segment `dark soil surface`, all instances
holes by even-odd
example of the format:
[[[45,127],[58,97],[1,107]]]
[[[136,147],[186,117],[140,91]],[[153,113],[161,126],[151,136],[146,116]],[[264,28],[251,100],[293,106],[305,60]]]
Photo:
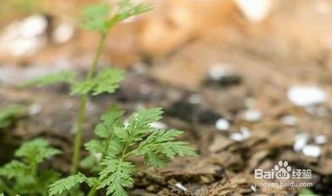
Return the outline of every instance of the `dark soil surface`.
[[[255,186],[254,170],[258,168],[268,171],[281,160],[288,161],[291,168],[312,169],[312,190],[319,195],[332,195],[332,99],[331,52],[326,39],[332,30],[323,27],[330,26],[331,14],[315,16],[309,9],[316,1],[310,0],[304,6],[300,0],[290,2],[279,0],[276,7],[268,20],[259,25],[249,26],[232,5],[227,7],[226,22],[205,24],[202,31],[178,27],[170,36],[177,40],[177,31],[185,38],[169,50],[162,47],[163,42],[144,48],[144,44],[137,46],[136,33],[145,33],[137,30],[140,26],[158,25],[150,21],[143,25],[139,21],[134,27],[125,24],[114,31],[115,41],[108,43],[101,66],[107,66],[111,59],[117,65],[127,68],[127,76],[119,91],[113,95],[101,95],[90,99],[88,107],[88,119],[85,125],[85,140],[91,138],[94,126],[98,121],[98,117],[111,104],[119,104],[128,114],[140,108],[158,106],[163,107],[166,112],[162,121],[167,127],[185,130],[185,135],[180,139],[188,142],[197,149],[199,156],[192,158],[183,158],[174,160],[164,169],[154,169],[141,167],[135,178],[136,182],[130,193],[134,195],[188,195],[197,196],[270,195],[298,195],[300,187],[273,187]],[[69,44],[59,47],[49,44],[45,50],[30,58],[4,58],[0,67],[0,109],[12,104],[18,104],[26,107],[27,114],[13,119],[12,126],[0,131],[0,164],[10,160],[14,150],[23,141],[42,136],[61,149],[64,153],[51,163],[58,170],[67,174],[69,170],[72,131],[72,127],[78,107],[78,97],[68,96],[69,88],[62,84],[41,88],[18,89],[16,86],[30,78],[65,67],[81,74],[85,72],[94,42],[94,36],[80,32]],[[320,86],[329,97],[326,102],[310,109],[293,105],[287,97],[287,89],[296,84],[311,84]],[[324,135],[328,141],[318,145],[321,151],[320,156],[310,157],[294,150],[294,144],[299,134],[307,134],[310,138],[307,143],[314,143],[315,136]],[[208,70],[215,64],[229,66],[234,73],[216,81],[207,77]],[[242,116],[249,110],[258,110],[262,115],[258,120],[248,121]],[[221,118],[227,119],[231,127],[226,131],[221,131],[216,128],[216,121]],[[232,135],[246,129],[250,136],[240,140],[232,139]],[[297,118],[297,123],[287,125],[282,120],[286,115]],[[58,66],[63,64],[70,66]]]

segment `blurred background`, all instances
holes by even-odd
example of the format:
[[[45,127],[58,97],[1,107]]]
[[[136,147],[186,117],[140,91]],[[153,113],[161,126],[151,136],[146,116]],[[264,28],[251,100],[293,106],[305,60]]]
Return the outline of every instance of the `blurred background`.
[[[295,168],[309,168],[313,170],[314,193],[325,195],[332,195],[332,147],[331,143],[332,91],[332,1],[328,0],[161,0],[152,0],[154,10],[139,17],[131,18],[112,29],[104,50],[100,66],[110,66],[121,67],[127,70],[127,78],[122,84],[121,90],[113,96],[101,96],[90,101],[89,112],[96,117],[108,103],[118,102],[130,111],[149,106],[161,106],[165,108],[167,118],[155,126],[167,126],[186,130],[185,139],[198,149],[201,157],[200,161],[190,159],[182,163],[175,162],[166,173],[179,181],[179,176],[212,175],[208,182],[197,180],[183,182],[188,189],[200,195],[222,195],[227,193],[240,194],[257,192],[268,193],[296,194],[302,189],[290,187],[252,189],[253,169],[258,168],[271,168],[279,160],[287,160]],[[97,34],[80,30],[79,17],[80,10],[86,5],[101,1],[85,0],[5,0],[0,5],[0,107],[18,103],[28,106],[28,116],[14,123],[12,135],[25,139],[45,134],[61,146],[66,146],[61,138],[68,138],[77,106],[77,100],[66,96],[68,89],[62,85],[39,89],[18,90],[15,86],[45,74],[65,70],[85,73],[96,46]],[[167,195],[172,190],[159,188],[153,191]],[[64,168],[68,159],[58,161]],[[91,119],[86,128],[95,123],[97,119]],[[102,1],[111,4],[112,0]],[[218,178],[217,171],[222,173]]]

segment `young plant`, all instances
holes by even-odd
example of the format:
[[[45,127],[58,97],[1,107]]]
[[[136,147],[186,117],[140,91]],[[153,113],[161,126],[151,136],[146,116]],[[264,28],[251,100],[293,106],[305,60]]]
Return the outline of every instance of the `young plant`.
[[[18,194],[33,195],[37,195],[46,196],[48,187],[51,183],[58,179],[59,175],[58,173],[53,171],[44,169],[40,169],[39,166],[45,160],[49,159],[55,155],[61,153],[58,150],[49,146],[48,142],[42,139],[36,139],[31,141],[24,143],[15,153],[16,160],[11,161],[0,168],[0,192],[3,192],[10,196],[15,196]]]
[[[94,96],[103,93],[113,93],[118,87],[120,82],[123,78],[123,72],[117,69],[111,68],[105,69],[97,73],[97,65],[99,61],[103,47],[109,31],[116,24],[132,16],[138,15],[151,9],[151,5],[146,3],[133,4],[128,0],[120,0],[117,6],[111,7],[108,5],[101,4],[88,6],[82,13],[82,27],[87,30],[94,31],[99,34],[99,41],[92,61],[90,65],[89,70],[84,81],[78,81],[72,73],[62,72],[43,77],[32,83],[41,86],[57,82],[65,82],[70,84],[72,88],[71,94],[79,95],[80,97],[79,111],[77,117],[75,125],[75,134],[72,159],[72,168],[71,170],[73,174],[77,173],[80,160],[80,152],[82,140],[83,124],[86,118],[86,108],[90,95]]]
[[[50,186],[50,196],[61,194],[69,191],[73,188],[82,183],[86,183],[91,189],[88,195],[90,196],[95,195],[98,190],[106,190],[106,195],[123,196],[127,195],[126,189],[131,187],[134,182],[133,176],[135,171],[135,165],[129,160],[133,157],[140,156],[144,157],[144,163],[149,166],[161,167],[176,156],[191,156],[195,155],[194,150],[188,146],[187,142],[174,141],[175,137],[181,135],[182,131],[172,130],[166,130],[154,128],[150,124],[161,119],[162,110],[159,108],[149,109],[145,109],[131,115],[126,123],[123,116],[124,112],[114,106],[101,116],[101,122],[95,127],[95,133],[97,138],[92,140],[85,144],[85,148],[89,151],[89,155],[85,160],[85,166],[88,167],[93,175],[88,177],[81,173],[73,175],[57,181]]]
[[[104,93],[113,93],[118,87],[123,78],[123,71],[113,68],[107,68],[99,72],[97,71],[97,67],[103,47],[109,31],[116,24],[132,16],[138,15],[151,9],[151,5],[146,3],[133,4],[128,0],[119,0],[119,2],[114,8],[107,5],[95,5],[87,7],[82,13],[83,29],[94,31],[99,34],[99,40],[97,48],[88,72],[84,80],[80,81],[72,74],[65,72],[61,72],[40,78],[32,83],[42,86],[57,82],[65,82],[71,85],[71,94],[80,96],[79,110],[75,124],[75,133],[72,160],[72,175],[68,177],[55,182],[50,187],[49,193],[51,196],[72,191],[76,192],[79,184],[84,183],[91,187],[89,196],[95,195],[97,191],[102,192],[106,189],[106,194],[118,196],[126,195],[126,189],[133,185],[133,175],[135,171],[135,165],[130,161],[132,157],[138,156],[142,156],[146,165],[159,167],[164,165],[176,156],[196,155],[194,151],[186,142],[174,141],[176,137],[182,134],[182,131],[172,130],[159,130],[152,127],[150,124],[160,119],[162,112],[160,108],[142,110],[131,115],[127,123],[124,121],[123,112],[114,106],[101,116],[101,122],[96,126],[95,131],[97,138],[85,144],[85,148],[89,151],[89,155],[81,163],[80,158],[80,154],[82,140],[83,124],[86,120],[86,106],[90,97]],[[90,170],[91,176],[86,176],[78,171],[78,167],[80,163],[85,166]]]

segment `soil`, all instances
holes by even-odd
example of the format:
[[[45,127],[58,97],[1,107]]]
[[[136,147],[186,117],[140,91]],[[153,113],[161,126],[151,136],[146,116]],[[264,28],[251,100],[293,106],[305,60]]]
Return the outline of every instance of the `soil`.
[[[131,37],[133,33],[127,33],[127,45],[115,55],[110,56],[120,66],[127,68],[127,75],[119,91],[112,95],[102,95],[92,98],[89,103],[88,112],[89,118],[85,125],[85,140],[91,139],[93,127],[98,121],[98,117],[111,104],[115,103],[130,113],[141,107],[162,106],[166,112],[162,121],[167,127],[185,130],[185,135],[180,139],[190,143],[198,152],[198,157],[175,159],[165,169],[140,168],[135,178],[135,185],[130,191],[130,195],[186,195],[199,196],[254,195],[297,195],[302,188],[296,187],[255,187],[254,169],[270,170],[279,160],[288,161],[292,168],[312,169],[312,190],[318,195],[332,195],[332,125],[330,120],[332,116],[331,99],[317,108],[324,112],[310,112],[305,108],[294,106],[287,98],[287,90],[294,84],[315,84],[323,88],[330,98],[332,97],[331,54],[324,41],[314,48],[310,38],[325,37],[329,30],[320,31],[317,35],[313,35],[316,29],[329,23],[326,19],[331,15],[319,16],[315,25],[310,26],[306,35],[302,34],[297,38],[293,28],[286,30],[279,30],[286,24],[305,31],[305,19],[311,17],[306,12],[315,1],[310,1],[305,5],[299,4],[303,1],[296,0],[294,4],[279,0],[270,18],[259,26],[253,27],[247,24],[238,11],[234,11],[234,5],[219,5],[228,10],[219,26],[195,24],[184,30],[179,29],[181,35],[175,47],[168,46],[164,48],[147,44],[131,50],[129,55],[123,54],[131,44],[138,44],[137,40]],[[3,82],[0,97],[0,108],[13,104],[20,104],[27,107],[27,114],[17,119],[13,119],[13,124],[8,128],[1,130],[0,153],[0,162],[3,163],[11,159],[14,149],[23,141],[42,136],[64,152],[51,163],[57,170],[65,173],[69,172],[72,126],[78,107],[78,97],[68,96],[69,88],[62,84],[41,88],[18,89],[16,85],[30,78],[35,69],[52,70],[65,59],[71,69],[80,74],[85,73],[92,46],[86,46],[94,41],[93,35],[80,32],[68,45],[59,48],[49,45],[43,52],[27,59],[4,58],[0,73]],[[297,134],[306,133],[312,138],[319,135],[326,135],[328,143],[320,145],[321,153],[319,157],[309,157],[293,149]],[[206,76],[209,69],[216,64],[227,65],[235,74],[214,82]],[[254,123],[243,119],[243,113],[251,109],[259,110],[263,117]],[[244,127],[249,130],[250,136],[242,141],[233,141],[230,136]],[[231,124],[229,131],[219,131],[214,124],[221,118],[227,119]],[[106,66],[110,60],[108,54],[118,46],[110,41],[107,47],[101,66]],[[120,32],[135,28],[125,24],[111,33],[118,35],[116,43],[123,39]],[[281,119],[288,114],[297,118],[297,123],[293,125],[285,125]],[[137,26],[147,26],[155,22],[138,22]],[[281,8],[296,9],[294,13]],[[157,47],[157,54],[153,54],[153,47]],[[282,21],[285,18],[293,18],[288,22]],[[196,30],[203,27],[204,31]],[[137,163],[141,166],[139,159]]]

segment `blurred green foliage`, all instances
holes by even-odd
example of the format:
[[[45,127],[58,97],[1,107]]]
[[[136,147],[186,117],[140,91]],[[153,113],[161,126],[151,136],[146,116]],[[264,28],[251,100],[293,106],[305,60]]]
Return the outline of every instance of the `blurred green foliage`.
[[[0,129],[3,128],[5,128],[11,126],[15,119],[19,118],[25,115],[26,114],[26,110],[20,106],[16,105],[11,105],[13,106],[9,106],[1,110],[0,111]]]

